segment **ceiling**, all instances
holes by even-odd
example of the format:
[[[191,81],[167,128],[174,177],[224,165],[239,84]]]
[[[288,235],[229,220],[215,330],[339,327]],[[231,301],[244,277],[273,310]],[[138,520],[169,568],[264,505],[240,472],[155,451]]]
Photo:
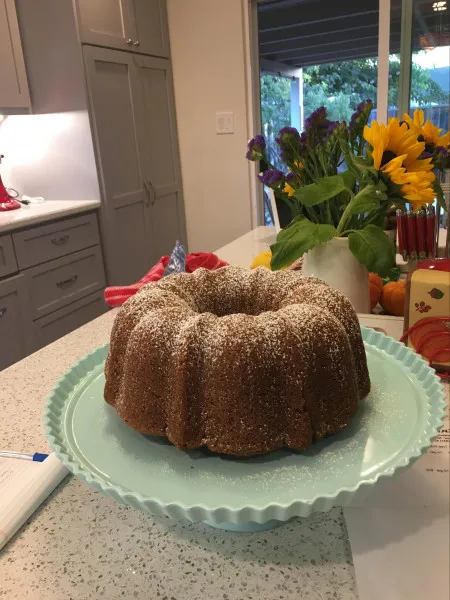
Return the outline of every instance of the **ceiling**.
[[[350,59],[378,56],[378,12],[379,0],[268,0],[258,5],[259,39],[260,57],[288,65],[292,68],[335,62]],[[433,0],[414,0],[413,38],[413,49],[419,49],[420,35],[436,31],[449,31],[448,18],[448,10],[438,14],[432,9]],[[401,0],[391,0],[390,53],[400,53],[401,17]]]

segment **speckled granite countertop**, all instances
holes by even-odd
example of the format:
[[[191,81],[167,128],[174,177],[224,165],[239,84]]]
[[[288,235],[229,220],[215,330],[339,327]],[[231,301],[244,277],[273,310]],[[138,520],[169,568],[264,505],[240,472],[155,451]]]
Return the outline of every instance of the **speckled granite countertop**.
[[[276,529],[257,533],[233,533],[214,529],[202,524],[173,521],[167,518],[154,518],[129,507],[116,504],[69,475],[0,553],[0,599],[69,600],[132,598],[151,600],[189,600],[357,600],[356,584],[345,523],[340,509],[291,522]],[[25,451],[48,449],[42,426],[43,403],[57,379],[78,359],[108,339],[114,316],[113,310],[0,373],[0,437],[1,447]]]

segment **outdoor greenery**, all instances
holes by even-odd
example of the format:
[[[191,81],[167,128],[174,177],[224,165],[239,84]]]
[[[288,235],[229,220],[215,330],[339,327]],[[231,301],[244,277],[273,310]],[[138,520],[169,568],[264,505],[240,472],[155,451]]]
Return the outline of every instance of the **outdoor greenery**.
[[[319,106],[326,106],[330,120],[348,121],[359,102],[367,98],[376,100],[377,92],[377,59],[367,58],[308,67],[304,69],[304,115],[307,116]],[[261,99],[264,133],[268,141],[269,154],[275,136],[282,127],[290,124],[290,96],[291,82],[290,78],[268,75],[261,75]],[[412,104],[424,107],[434,104],[448,105],[449,96],[431,77],[428,71],[413,62],[411,78],[412,85],[411,94]],[[400,64],[399,57],[395,55],[390,58],[389,106],[396,107],[399,86]],[[277,161],[275,156],[270,157],[275,165]]]
[[[280,168],[282,164],[279,160],[275,143],[275,137],[281,128],[290,124],[291,120],[290,103],[291,91],[291,80],[285,77],[278,77],[270,75],[262,75],[260,80],[261,92],[261,103],[263,132],[268,142],[267,152],[270,160],[273,164]]]

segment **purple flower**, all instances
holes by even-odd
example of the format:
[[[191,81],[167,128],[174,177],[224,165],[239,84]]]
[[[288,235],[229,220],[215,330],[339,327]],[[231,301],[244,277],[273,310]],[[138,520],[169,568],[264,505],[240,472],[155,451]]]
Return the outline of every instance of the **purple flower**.
[[[422,159],[432,158],[433,156],[433,154],[427,151],[424,151],[419,157],[419,159],[424,160]]]
[[[265,138],[261,135],[257,135],[248,142],[248,150],[246,154],[246,159],[253,161],[258,160],[264,157],[266,145]]]
[[[296,176],[294,172],[289,172],[285,177],[286,182],[288,182],[295,178]]]
[[[300,138],[300,134],[296,128],[287,126],[280,130],[276,139],[277,144],[281,146],[288,144],[294,145],[297,144]]]
[[[258,175],[258,179],[265,185],[269,187],[278,187],[282,183],[284,179],[284,175],[282,172],[275,169],[269,169]]]
[[[321,126],[321,122],[326,121],[327,111],[323,105],[310,114],[308,118],[305,121],[304,126],[305,130],[311,129],[315,126]]]
[[[338,126],[339,125],[339,121],[333,121],[328,123],[327,134],[330,135],[331,135]]]
[[[435,148],[434,161],[434,165],[437,169],[442,170],[450,168],[450,156],[448,148],[442,146],[438,146]]]
[[[371,112],[373,108],[373,103],[370,99],[366,99],[358,104],[355,111],[352,115],[349,126],[349,132],[355,135],[352,137],[356,137],[360,132],[356,131],[365,125],[366,125]]]
[[[282,161],[289,165],[291,163],[297,158],[300,150],[300,134],[296,128],[287,126],[281,129],[275,141],[279,145],[280,151],[280,157]]]

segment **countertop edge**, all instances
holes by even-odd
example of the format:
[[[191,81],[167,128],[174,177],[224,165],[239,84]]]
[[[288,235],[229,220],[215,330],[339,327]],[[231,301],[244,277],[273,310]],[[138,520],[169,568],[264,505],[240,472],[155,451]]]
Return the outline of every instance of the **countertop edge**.
[[[23,217],[16,221],[1,223],[1,217],[15,211],[9,211],[5,213],[0,213],[0,235],[5,234],[32,226],[41,224],[64,217],[90,211],[97,210],[101,205],[100,200],[87,200],[83,201],[47,201],[32,208],[26,207],[16,210],[23,211],[33,211],[32,213]],[[38,211],[38,207],[45,207],[45,212]],[[48,206],[56,202],[58,206]],[[63,206],[66,202],[68,206]]]

